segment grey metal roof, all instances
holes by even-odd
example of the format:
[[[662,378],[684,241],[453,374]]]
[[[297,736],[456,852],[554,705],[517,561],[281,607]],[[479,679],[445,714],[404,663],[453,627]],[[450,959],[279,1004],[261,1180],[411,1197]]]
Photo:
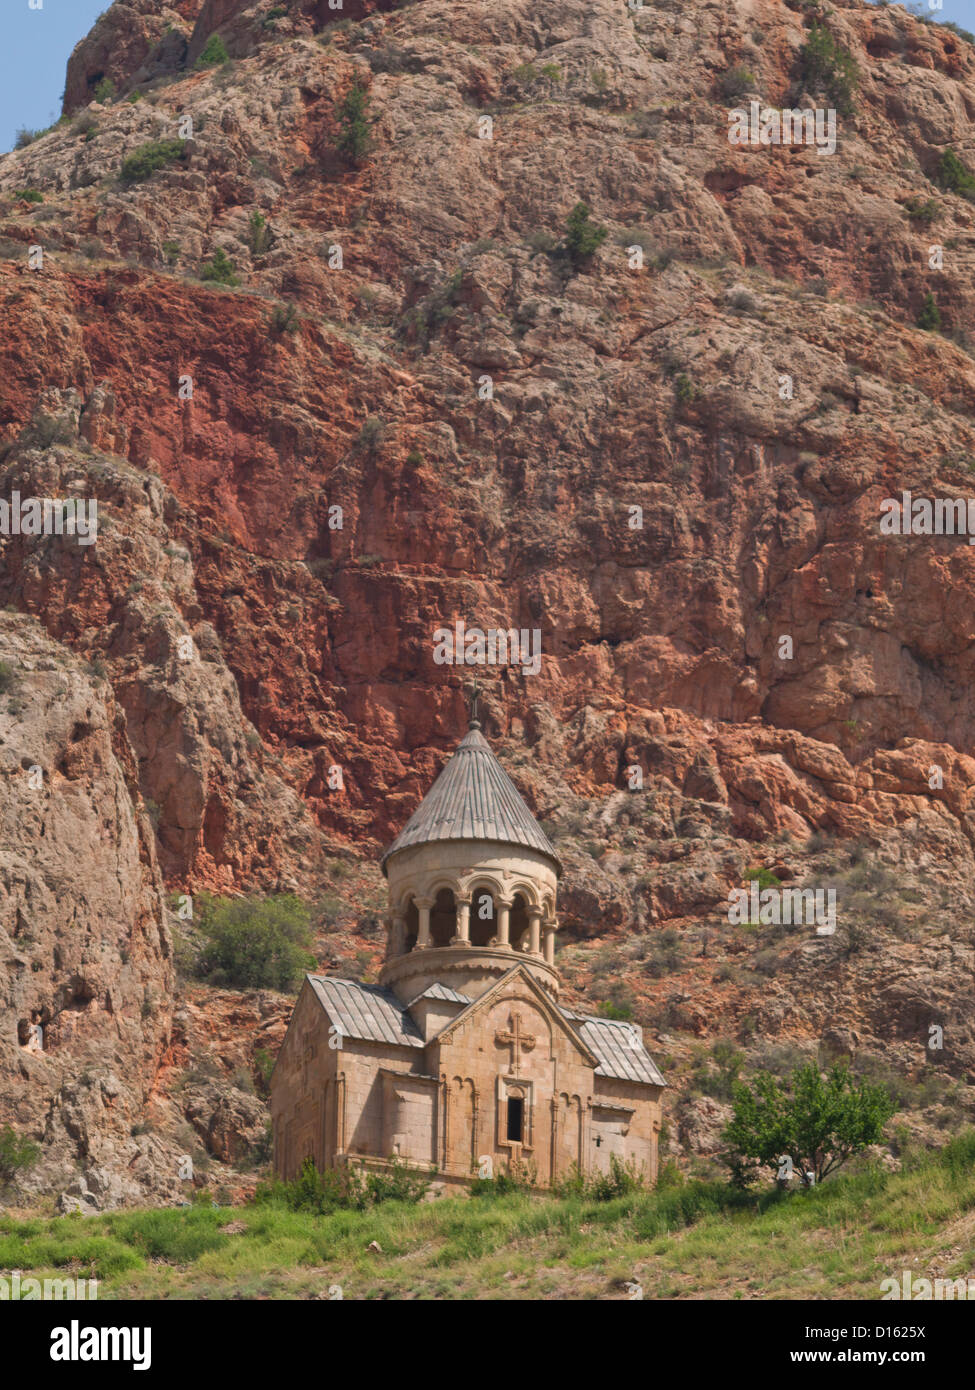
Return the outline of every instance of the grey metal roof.
[[[640,1031],[634,1024],[579,1014],[562,1007],[559,1011],[569,1020],[582,1039],[600,1060],[594,1074],[612,1078],[665,1086],[666,1082],[644,1046]]]
[[[418,808],[384,855],[382,861],[384,872],[387,860],[399,850],[426,843],[449,840],[488,840],[530,848],[549,856],[561,874],[561,863],[556,852],[482,734],[476,721],[472,721],[469,731],[444,767]]]
[[[439,982],[434,982],[409,1002],[406,1008],[412,1008],[420,999],[432,999],[467,1005],[472,1002],[469,996],[463,995]]]
[[[390,991],[350,980],[310,974],[306,977],[340,1035],[362,1040],[388,1043],[393,1045],[423,1048],[423,1038],[401,1002]]]

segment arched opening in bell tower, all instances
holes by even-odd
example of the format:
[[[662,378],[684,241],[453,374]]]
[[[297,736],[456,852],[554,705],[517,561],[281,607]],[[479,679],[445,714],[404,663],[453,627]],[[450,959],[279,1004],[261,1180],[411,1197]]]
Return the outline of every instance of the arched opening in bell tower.
[[[497,906],[494,895],[487,885],[473,887],[471,895],[470,925],[469,927],[470,941],[473,946],[486,947],[498,933],[498,917]]]
[[[447,946],[456,934],[457,926],[457,913],[454,893],[449,888],[441,888],[437,894],[431,911],[430,924],[431,944],[436,947]]]
[[[529,942],[529,926],[528,903],[523,893],[517,893],[514,898],[510,919],[510,941],[513,949],[517,951],[527,950]]]
[[[415,901],[411,898],[405,914],[405,929],[403,949],[404,954],[411,952],[416,946],[419,928],[419,914]]]

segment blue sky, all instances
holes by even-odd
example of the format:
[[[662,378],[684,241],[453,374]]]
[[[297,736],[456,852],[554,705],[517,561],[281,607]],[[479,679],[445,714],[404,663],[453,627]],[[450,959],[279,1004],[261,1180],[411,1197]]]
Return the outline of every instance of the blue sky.
[[[98,15],[108,7],[110,0],[40,0],[41,9],[30,9],[30,0],[0,0],[0,151],[11,150],[19,127],[44,128],[58,118],[67,59],[78,40],[88,32]],[[975,33],[975,0],[944,0],[943,10],[930,12],[938,20],[951,20]]]
[[[42,0],[42,9],[30,10],[28,0],[0,0],[0,151],[11,150],[18,128],[44,128],[59,117],[67,60],[76,43],[90,30],[99,14],[109,7],[110,0]]]

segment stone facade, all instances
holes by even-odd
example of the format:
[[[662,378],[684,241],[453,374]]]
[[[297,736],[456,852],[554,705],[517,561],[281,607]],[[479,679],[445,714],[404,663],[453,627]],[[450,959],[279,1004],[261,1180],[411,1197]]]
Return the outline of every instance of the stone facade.
[[[276,1174],[291,1179],[309,1156],[320,1169],[348,1162],[382,1164],[394,1157],[434,1173],[446,1184],[523,1165],[543,1187],[578,1166],[584,1173],[608,1169],[612,1156],[632,1161],[655,1179],[663,1081],[634,1024],[584,1016],[560,1006],[555,951],[558,857],[474,724],[423,803],[383,859],[390,887],[387,958],[378,986],[309,975],[303,986],[270,1083]]]

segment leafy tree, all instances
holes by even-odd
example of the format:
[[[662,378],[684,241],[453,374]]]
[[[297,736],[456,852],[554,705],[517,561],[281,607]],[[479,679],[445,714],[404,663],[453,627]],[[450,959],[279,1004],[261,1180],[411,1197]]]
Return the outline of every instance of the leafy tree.
[[[776,1077],[766,1071],[756,1076],[753,1089],[740,1081],[733,1087],[734,1117],[724,1131],[724,1139],[735,1156],[777,1168],[785,1154],[791,1158],[795,1172],[813,1171],[818,1182],[869,1145],[879,1141],[886,1122],[899,1108],[884,1085],[855,1078],[844,1063],[836,1064],[825,1076],[812,1061],[792,1070],[790,1096]]]
[[[337,150],[347,164],[353,167],[359,165],[372,148],[373,142],[367,113],[369,98],[366,88],[356,79],[338,107],[338,117],[340,130],[337,142]]]
[[[829,30],[814,21],[811,25],[807,42],[801,48],[799,54],[800,79],[812,92],[821,91],[827,94],[841,114],[848,115],[853,111],[853,96],[859,80],[859,70],[854,58],[833,36]]]
[[[35,1165],[40,1155],[39,1146],[30,1140],[17,1134],[10,1124],[6,1124],[0,1131],[0,1189],[8,1185],[20,1173]]]
[[[589,259],[606,239],[608,232],[605,227],[600,227],[590,220],[590,207],[584,202],[578,202],[570,213],[566,227],[565,244],[566,250],[574,266],[579,266]]]
[[[941,319],[939,309],[932,293],[928,292],[925,297],[924,303],[916,321],[919,328],[930,331],[939,331],[941,326]]]
[[[215,984],[239,988],[270,988],[286,991],[295,987],[305,971],[314,969],[316,961],[310,950],[312,936],[309,909],[303,901],[293,894],[278,895],[263,899],[255,897],[229,899],[200,894],[197,899],[197,918],[203,943],[196,965],[196,975]]]

